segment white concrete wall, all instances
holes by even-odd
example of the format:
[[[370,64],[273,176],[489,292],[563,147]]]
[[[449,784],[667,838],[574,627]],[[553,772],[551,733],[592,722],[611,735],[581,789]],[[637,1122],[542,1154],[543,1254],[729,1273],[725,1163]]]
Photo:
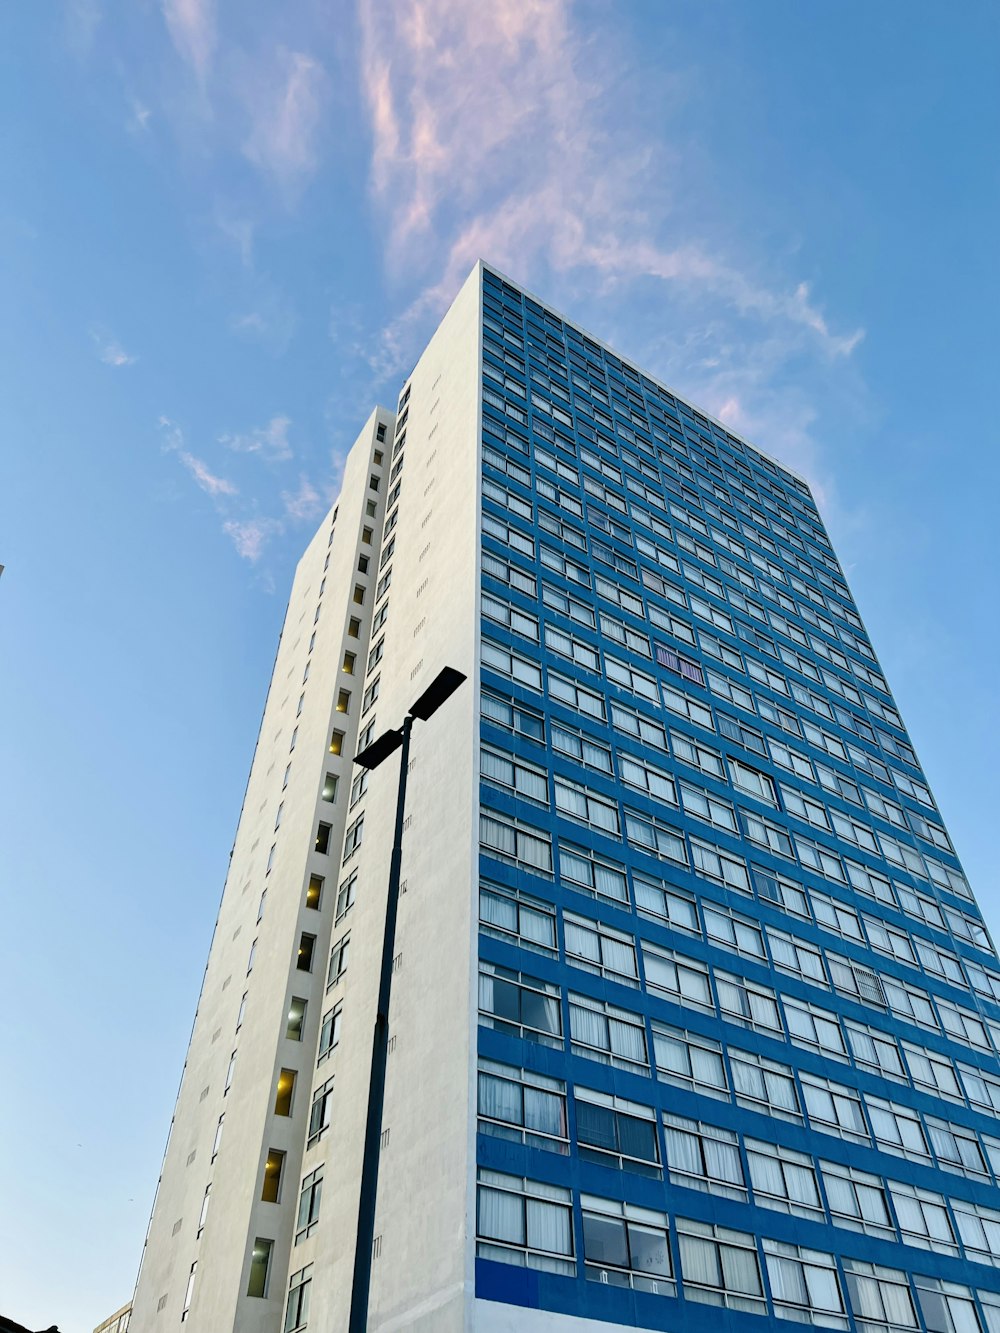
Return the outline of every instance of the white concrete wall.
[[[479,397],[479,269],[462,290],[411,375],[401,487],[376,732],[399,725],[412,703],[446,664],[470,678],[431,720],[414,724],[403,849],[402,876],[390,1018],[391,1039],[384,1118],[389,1140],[382,1152],[376,1225],[382,1251],[373,1263],[369,1328],[458,1332],[466,1326],[472,1283],[470,1208],[473,1169],[474,949],[478,703],[476,655],[478,593]],[[352,920],[352,957],[344,983],[344,1033],[336,1059],[335,1117],[328,1156],[337,1166],[312,1250],[316,1263],[310,1328],[346,1329],[350,1300],[361,1158],[399,761],[394,756],[372,775],[367,798],[365,841],[358,855],[364,882]]]
[[[281,1324],[326,967],[362,687],[362,678],[377,568],[377,547],[360,544],[363,526],[381,531],[386,483],[372,493],[369,481],[375,451],[383,450],[387,464],[394,414],[377,409],[349,454],[331,546],[329,514],[302,558],[295,577],[195,1021],[136,1290],[131,1328],[138,1333],[179,1323],[191,1262],[199,1262],[188,1323],[193,1333],[269,1332]],[[268,1300],[246,1298],[250,1248],[256,1235],[275,1240]],[[286,1151],[280,1204],[260,1202],[264,1160],[270,1147]],[[272,1115],[277,1072],[284,1067],[298,1072],[295,1104],[290,1119]],[[285,1035],[288,1001],[293,994],[308,1000],[304,1041],[290,1042]],[[303,929],[318,937],[312,975],[296,970],[297,949]],[[326,877],[326,889],[319,911],[305,907],[305,888],[312,871]],[[312,850],[319,819],[333,824],[330,856]],[[340,789],[333,807],[319,798],[327,771],[340,772]],[[329,739],[334,724],[347,733],[342,758],[329,755]],[[346,719],[333,710],[342,687],[352,690],[352,708]],[[357,674],[350,679],[341,670],[346,648],[357,652]],[[202,1237],[196,1231],[207,1183],[213,1190]],[[223,1087],[232,1050],[238,1051],[232,1088],[224,1096]],[[212,1148],[219,1116],[226,1113],[220,1151],[212,1162]],[[355,614],[363,619],[358,640],[347,638],[348,621]],[[368,576],[356,572],[360,552],[372,553]],[[351,601],[356,583],[367,589],[363,608]],[[235,1031],[243,992],[248,994],[242,1027]],[[258,940],[252,972],[247,976],[248,955],[254,939]],[[376,443],[377,422],[385,422],[387,443]],[[273,868],[265,873],[271,844],[277,844]],[[268,896],[258,925],[258,905],[265,886]],[[274,832],[276,811],[284,801],[281,828]],[[365,515],[368,499],[376,500],[375,517]],[[289,762],[288,788],[281,785]]]

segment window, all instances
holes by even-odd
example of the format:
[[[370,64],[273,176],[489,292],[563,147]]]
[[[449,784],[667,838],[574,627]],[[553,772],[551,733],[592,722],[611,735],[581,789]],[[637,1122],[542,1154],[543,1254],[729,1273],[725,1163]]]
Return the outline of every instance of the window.
[[[479,1009],[481,1025],[512,1035],[558,1047],[562,1047],[562,1022],[559,987],[498,965],[481,962],[479,977]]]
[[[628,889],[624,866],[599,856],[591,850],[573,845],[560,839],[559,854],[559,866],[560,878],[566,883],[595,895],[604,897],[620,903],[628,904]]]
[[[227,1094],[231,1087],[234,1075],[235,1067],[237,1056],[237,1052],[233,1051],[228,1065],[224,1085],[224,1095]]]
[[[752,1052],[730,1047],[729,1054],[736,1103],[785,1119],[801,1121],[802,1115],[791,1067]]]
[[[734,787],[772,806],[777,805],[773,780],[766,774],[750,767],[730,756],[729,761]]]
[[[291,1112],[296,1076],[295,1071],[281,1069],[277,1083],[274,1114],[281,1116],[290,1116]]]
[[[270,1149],[265,1162],[261,1198],[262,1202],[279,1203],[281,1185],[285,1154],[282,1150]]]
[[[894,1181],[888,1181],[889,1189],[904,1243],[934,1250],[938,1253],[958,1254],[958,1248],[943,1195]]]
[[[683,838],[679,830],[667,825],[657,817],[626,807],[624,812],[626,837],[630,843],[646,850],[653,856],[675,862],[682,865],[687,865],[687,854]]]
[[[306,907],[317,911],[321,905],[324,882],[323,877],[313,874],[311,874],[306,890],[305,901]]]
[[[645,1026],[641,1016],[609,1003],[591,999],[579,994],[569,993],[570,1035],[574,1054],[643,1073],[648,1067],[648,1059]]]
[[[635,944],[632,936],[618,931],[592,919],[564,913],[565,950],[567,959],[571,964],[625,985],[639,988],[638,970]]]
[[[711,1096],[726,1097],[728,1089],[720,1042],[654,1021],[652,1025],[653,1045],[658,1079]]]
[[[361,845],[363,839],[364,823],[364,812],[350,824],[345,835],[343,863],[345,864]]]
[[[358,876],[356,868],[347,879],[341,883],[337,895],[335,915],[335,921],[339,923],[346,915],[354,903]]]
[[[342,976],[347,969],[350,941],[350,934],[348,933],[335,944],[331,950],[327,979],[327,986],[333,986]]]
[[[330,1125],[331,1119],[333,1086],[334,1080],[330,1078],[315,1090],[310,1110],[307,1145],[311,1145],[318,1140]]]
[[[290,1333],[306,1326],[308,1318],[312,1277],[312,1265],[308,1265],[290,1276],[288,1300],[283,1328],[283,1333]]]
[[[223,1113],[219,1118],[216,1129],[211,1156],[211,1161],[214,1162],[220,1148],[225,1117]]]
[[[805,1105],[811,1123],[818,1129],[846,1138],[867,1143],[869,1138],[862,1109],[860,1096],[856,1090],[819,1076],[801,1073],[800,1078]]]
[[[911,1294],[905,1273],[857,1260],[845,1259],[844,1264],[846,1282],[851,1308],[860,1333],[890,1333],[895,1330],[916,1329],[918,1325]]]
[[[580,1158],[605,1166],[659,1178],[662,1174],[656,1127],[656,1115],[654,1109],[615,1096],[577,1086],[575,1094],[577,1134]]]
[[[824,1218],[814,1167],[810,1157],[782,1146],[746,1138],[745,1145],[755,1201],[760,1205],[798,1216],[820,1221]]]
[[[316,939],[314,935],[304,932],[300,936],[300,940],[297,953],[296,964],[297,970],[308,972],[312,971]]]
[[[276,853],[276,843],[271,845],[266,865],[265,873],[266,875],[270,874],[274,864]]]
[[[306,1000],[298,997],[292,997],[289,1006],[286,1023],[286,1039],[297,1041],[302,1040],[304,1022],[307,1006]]]
[[[820,1167],[831,1215],[835,1225],[862,1231],[867,1234],[895,1239],[895,1231],[890,1215],[883,1181],[879,1177],[839,1163],[820,1161]]]
[[[361,624],[360,618],[354,617],[350,617],[348,624],[348,637],[356,638],[360,636]]]
[[[759,1262],[753,1235],[706,1223],[679,1218],[676,1223],[685,1296],[690,1300],[757,1314],[766,1313]]]
[[[741,977],[715,969],[715,977],[719,1006],[723,1018],[750,1028],[782,1034],[782,1026],[774,991],[769,987],[746,981]]]
[[[629,1204],[581,1194],[586,1279],[613,1286],[628,1287],[657,1294],[674,1295],[676,1291],[668,1235],[668,1219],[664,1214]]]
[[[372,681],[364,691],[362,703],[362,714],[366,713],[378,698],[380,690],[380,675]]]
[[[565,1083],[536,1073],[480,1058],[478,1077],[478,1132],[563,1154],[568,1153],[568,1130]]]
[[[330,754],[338,756],[341,755],[345,733],[342,731],[334,730],[331,735],[329,747]]]
[[[972,1299],[973,1293],[968,1287],[918,1275],[915,1279],[918,1295],[918,1300],[928,1333],[980,1333],[981,1327]],[[992,1331],[995,1327],[996,1307],[987,1302],[991,1298],[995,1303],[996,1295],[981,1293],[988,1326]]]
[[[181,1321],[184,1322],[187,1318],[192,1301],[195,1282],[197,1266],[197,1261],[194,1261],[191,1265],[185,1291],[181,1316]]]
[[[314,850],[320,854],[328,854],[330,837],[332,831],[332,827],[329,823],[320,822],[318,826]]]
[[[692,836],[690,840],[692,856],[692,866],[699,875],[720,883],[729,888],[745,893],[750,893],[749,876],[745,862],[740,858],[705,840]]]
[[[524,824],[520,821],[480,809],[480,840],[483,852],[496,859],[520,866],[532,872],[552,876],[552,850],[550,837],[541,830]]]
[[[339,1043],[341,1021],[342,1001],[324,1015],[320,1032],[317,1064],[326,1058]]]
[[[477,1256],[495,1261],[575,1276],[573,1257],[572,1199],[571,1190],[481,1169],[478,1174],[477,1207]]]
[[[535,951],[554,953],[557,947],[555,913],[552,906],[524,892],[489,883],[482,883],[480,887],[479,903],[480,909],[480,928],[484,933]]]
[[[744,1201],[748,1197],[739,1150],[739,1136],[733,1131],[664,1113],[663,1118],[670,1183]]]
[[[492,724],[540,743],[544,743],[544,719],[542,715],[513,699],[501,697],[488,690],[484,689],[481,694],[481,708],[483,719]]]
[[[843,1034],[836,1016],[830,1012],[805,1002],[785,998],[784,1009],[790,1039],[793,1044],[815,1048],[830,1056],[842,1059],[846,1058],[846,1049]]]
[[[892,1152],[913,1160],[930,1160],[930,1153],[922,1125],[916,1111],[896,1103],[871,1096],[866,1096],[866,1105],[878,1146],[885,1151]]]
[[[662,995],[686,1007],[699,1008],[710,1011],[714,1010],[709,981],[709,972],[706,965],[693,958],[643,942],[642,951],[646,988],[650,993]]]
[[[247,1292],[248,1297],[266,1298],[268,1290],[268,1280],[273,1241],[269,1239],[258,1238],[254,1241],[251,1255],[249,1281]]]
[[[200,1238],[204,1228],[208,1213],[212,1185],[210,1182],[205,1189],[197,1227],[197,1237]]]
[[[342,669],[345,674],[353,675],[356,661],[356,655],[351,652],[345,652],[343,662]]]
[[[318,1224],[323,1178],[323,1170],[322,1166],[305,1176],[302,1183],[296,1224],[295,1243],[297,1244],[312,1234]]]
[[[235,1030],[238,1033],[242,1025],[245,1014],[246,1004],[248,996],[248,992],[244,992],[242,996],[238,1012]]]
[[[834,1256],[766,1238],[762,1244],[775,1313],[778,1317],[828,1328],[847,1330],[848,1326]]]
[[[546,770],[514,756],[508,755],[484,745],[481,750],[481,775],[483,780],[524,798],[548,806],[548,784]]]

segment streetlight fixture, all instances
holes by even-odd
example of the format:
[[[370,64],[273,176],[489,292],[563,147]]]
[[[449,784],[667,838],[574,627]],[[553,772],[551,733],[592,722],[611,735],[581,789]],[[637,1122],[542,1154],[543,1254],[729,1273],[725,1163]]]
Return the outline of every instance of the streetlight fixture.
[[[445,667],[411,707],[400,728],[388,730],[355,756],[355,762],[369,770],[375,769],[397,750],[401,750],[398,790],[382,950],[377,1012],[374,1031],[364,1149],[362,1167],[349,1329],[349,1333],[366,1333],[370,1288],[370,1281],[388,1044],[388,1019],[401,865],[401,850],[410,737],[414,720],[427,721],[465,680],[466,676],[454,668]]]

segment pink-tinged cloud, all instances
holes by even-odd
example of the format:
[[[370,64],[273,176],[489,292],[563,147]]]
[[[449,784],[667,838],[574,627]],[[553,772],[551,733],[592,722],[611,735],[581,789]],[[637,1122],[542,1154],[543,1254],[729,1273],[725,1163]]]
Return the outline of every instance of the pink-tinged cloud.
[[[305,475],[301,475],[298,489],[294,492],[282,492],[281,496],[286,516],[293,521],[304,521],[315,518],[324,510],[325,504],[319,493]]]
[[[318,158],[317,142],[327,91],[327,77],[323,66],[311,56],[301,52],[280,50],[271,69],[257,71],[254,86],[247,90],[252,120],[251,130],[244,145],[244,153],[252,163],[287,189],[295,188],[316,169]]]
[[[190,473],[200,488],[213,498],[238,495],[238,488],[233,482],[212,473],[204,461],[183,450],[178,453],[179,460]]]
[[[219,442],[234,452],[257,454],[266,460],[272,462],[282,462],[290,460],[294,456],[288,437],[291,420],[285,416],[275,416],[264,426],[246,433],[226,434],[219,437]]]

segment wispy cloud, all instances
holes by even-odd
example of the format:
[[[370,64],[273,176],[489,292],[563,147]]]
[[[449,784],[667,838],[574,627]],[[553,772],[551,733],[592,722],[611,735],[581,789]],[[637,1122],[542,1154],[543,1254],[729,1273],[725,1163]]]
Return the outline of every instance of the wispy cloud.
[[[290,460],[294,455],[288,439],[288,434],[291,423],[290,418],[283,416],[275,416],[264,426],[253,430],[247,433],[225,434],[219,437],[219,442],[234,452],[256,454],[270,462],[282,462]]]
[[[323,499],[305,475],[300,475],[299,486],[296,492],[282,492],[281,496],[286,516],[293,521],[305,521],[317,517],[325,507]]]
[[[324,68],[314,57],[300,51],[279,50],[271,66],[257,72],[253,86],[249,89],[252,125],[244,146],[244,154],[256,167],[276,180],[285,191],[294,191],[314,171],[318,159],[316,143],[327,90],[327,78]]]
[[[238,554],[252,563],[257,563],[265,547],[272,537],[281,533],[284,526],[277,520],[266,518],[252,518],[245,520],[231,520],[223,523],[223,531],[231,539]]]
[[[216,42],[215,5],[213,0],[162,0],[162,8],[167,27],[177,52],[192,68],[200,80],[204,81],[211,65]]]
[[[147,132],[152,114],[150,107],[143,103],[137,98],[133,97],[129,99],[130,114],[127,123],[128,130],[134,134],[143,134]]]
[[[532,287],[565,293],[577,309],[600,297],[603,311],[656,303],[659,324],[709,325],[719,333],[714,351],[721,373],[739,368],[730,358],[761,342],[767,350],[742,388],[741,411],[749,421],[785,368],[798,358],[812,357],[818,364],[848,360],[863,337],[862,329],[837,330],[805,282],[776,268],[748,236],[734,243],[730,228],[701,215],[674,182],[682,178],[679,150],[669,142],[670,75],[636,101],[630,62],[612,33],[578,30],[571,0],[499,0],[485,8],[458,0],[358,0],[362,83],[371,129],[371,190],[385,236],[388,267],[398,286],[413,272],[423,285],[367,352],[376,376],[397,375],[408,367],[434,319],[443,311],[477,258],[483,257]],[[712,242],[713,233],[727,233],[728,243]]]
[[[117,368],[133,365],[139,358],[129,354],[118,340],[111,336],[104,329],[91,329],[91,337],[100,360],[105,364]]]
[[[168,417],[160,416],[158,423],[164,450],[175,454],[182,465],[189,473],[201,489],[215,500],[236,496],[240,492],[235,483],[212,472],[208,464],[190,452],[185,446],[184,434],[180,426]]]

